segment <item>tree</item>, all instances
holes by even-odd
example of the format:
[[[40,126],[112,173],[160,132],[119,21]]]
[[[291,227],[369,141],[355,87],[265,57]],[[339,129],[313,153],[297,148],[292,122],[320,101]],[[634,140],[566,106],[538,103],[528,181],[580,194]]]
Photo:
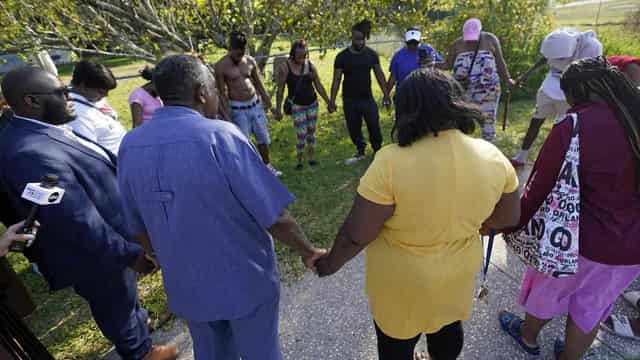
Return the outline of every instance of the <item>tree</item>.
[[[93,54],[122,56],[153,61],[169,52],[201,51],[211,47],[224,47],[227,33],[233,29],[243,30],[251,38],[250,53],[259,56],[267,55],[277,37],[285,33],[310,39],[316,44],[323,45],[331,44],[346,37],[351,24],[363,18],[370,18],[378,28],[392,24],[413,24],[418,22],[427,9],[451,7],[452,0],[375,0],[371,1],[359,0],[118,0],[1,0],[0,5],[0,17],[3,29],[0,33],[0,51],[11,52],[29,52],[40,49],[60,49],[73,51],[80,55]]]

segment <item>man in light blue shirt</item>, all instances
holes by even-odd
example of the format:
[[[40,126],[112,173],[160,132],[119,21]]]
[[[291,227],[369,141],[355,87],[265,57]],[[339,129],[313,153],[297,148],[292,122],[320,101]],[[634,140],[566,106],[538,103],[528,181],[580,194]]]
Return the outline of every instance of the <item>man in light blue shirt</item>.
[[[388,93],[390,94],[396,84],[399,84],[408,74],[424,65],[425,66],[432,66],[436,63],[442,62],[442,58],[434,48],[427,44],[420,44],[421,40],[421,32],[415,28],[409,28],[405,34],[405,40],[406,46],[397,51],[392,58],[389,69],[390,75],[388,82]],[[420,53],[422,50],[426,56],[425,59],[420,59]]]
[[[119,159],[119,180],[127,223],[150,253],[154,253],[161,267],[170,310],[187,321],[193,339],[195,359],[281,360],[278,337],[279,278],[272,235],[297,251],[309,268],[325,252],[309,244],[297,222],[285,210],[295,198],[265,165],[247,137],[232,123],[211,119],[218,111],[218,101],[213,74],[199,59],[188,55],[175,55],[162,60],[154,71],[153,82],[166,107],[157,110],[150,122],[128,133],[121,145]]]

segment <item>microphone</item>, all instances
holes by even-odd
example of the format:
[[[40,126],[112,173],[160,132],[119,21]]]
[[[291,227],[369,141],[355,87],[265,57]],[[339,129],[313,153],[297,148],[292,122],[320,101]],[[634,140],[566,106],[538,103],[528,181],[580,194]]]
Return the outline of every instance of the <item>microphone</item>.
[[[33,228],[39,211],[40,206],[54,205],[60,203],[64,194],[64,189],[57,187],[59,179],[56,175],[47,174],[43,177],[41,183],[27,183],[21,197],[26,200],[34,204],[24,222],[24,226],[19,232],[25,234],[30,234],[34,232]],[[22,241],[14,241],[10,247],[10,251],[22,252],[27,248],[31,246],[33,241],[28,242]]]

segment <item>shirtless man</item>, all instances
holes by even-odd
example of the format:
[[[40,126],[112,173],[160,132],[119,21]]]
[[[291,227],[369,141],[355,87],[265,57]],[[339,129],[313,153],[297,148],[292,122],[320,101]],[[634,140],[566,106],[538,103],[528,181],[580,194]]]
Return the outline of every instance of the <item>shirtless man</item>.
[[[282,176],[281,172],[277,170],[270,164],[269,151],[270,138],[265,110],[269,111],[271,107],[271,100],[264,87],[260,77],[257,64],[254,58],[245,54],[247,42],[245,34],[235,31],[230,34],[229,45],[229,52],[215,66],[216,83],[219,89],[224,114],[231,114],[231,121],[235,123],[247,137],[253,134],[257,143],[257,147],[263,161],[276,176]],[[261,98],[261,102],[257,95]]]

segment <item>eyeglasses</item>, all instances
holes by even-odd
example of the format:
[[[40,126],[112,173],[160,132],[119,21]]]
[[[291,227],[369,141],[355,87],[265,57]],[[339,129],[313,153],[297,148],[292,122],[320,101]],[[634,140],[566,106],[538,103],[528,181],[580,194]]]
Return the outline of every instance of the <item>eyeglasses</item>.
[[[63,86],[59,88],[57,88],[49,92],[42,92],[30,93],[24,95],[26,96],[38,96],[51,95],[68,97],[70,91],[70,87],[68,86]]]

